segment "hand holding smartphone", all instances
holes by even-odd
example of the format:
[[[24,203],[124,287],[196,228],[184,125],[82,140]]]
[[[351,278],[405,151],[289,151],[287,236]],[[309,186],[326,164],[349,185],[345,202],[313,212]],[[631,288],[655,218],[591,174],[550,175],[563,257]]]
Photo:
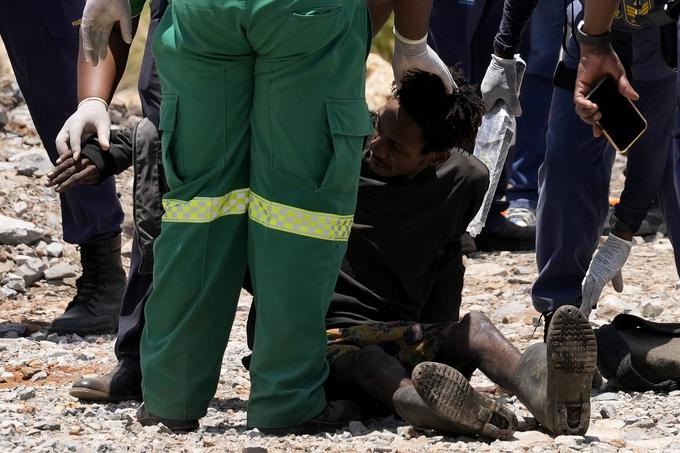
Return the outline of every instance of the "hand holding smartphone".
[[[632,102],[621,94],[615,81],[612,77],[606,75],[585,98],[596,104],[601,115],[598,125],[602,130],[611,145],[618,151],[625,154],[633,143],[643,134],[647,127],[647,122]]]

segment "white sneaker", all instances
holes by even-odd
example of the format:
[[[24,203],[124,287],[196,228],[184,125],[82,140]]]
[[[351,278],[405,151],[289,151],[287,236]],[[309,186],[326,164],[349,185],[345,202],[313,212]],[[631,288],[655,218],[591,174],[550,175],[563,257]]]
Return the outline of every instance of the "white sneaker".
[[[536,225],[536,210],[529,208],[517,207],[519,208],[510,207],[507,212],[506,218],[518,226],[523,227],[528,227]]]

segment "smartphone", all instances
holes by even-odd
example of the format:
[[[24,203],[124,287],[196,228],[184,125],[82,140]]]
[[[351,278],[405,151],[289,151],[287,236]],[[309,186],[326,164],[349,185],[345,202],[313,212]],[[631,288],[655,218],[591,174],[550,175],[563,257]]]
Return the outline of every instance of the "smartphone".
[[[598,123],[610,144],[621,153],[625,154],[633,143],[643,134],[647,127],[647,122],[632,102],[621,94],[615,81],[612,77],[608,76],[601,80],[595,88],[585,97],[597,105],[602,116]]]

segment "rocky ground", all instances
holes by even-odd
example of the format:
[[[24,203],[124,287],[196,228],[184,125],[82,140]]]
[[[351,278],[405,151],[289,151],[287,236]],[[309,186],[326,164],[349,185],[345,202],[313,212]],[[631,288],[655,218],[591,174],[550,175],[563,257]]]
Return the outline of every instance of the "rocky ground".
[[[605,387],[593,392],[591,428],[586,436],[552,436],[541,430],[523,406],[513,397],[501,397],[518,415],[521,425],[513,440],[504,442],[464,437],[451,438],[414,429],[391,417],[364,424],[356,421],[337,433],[314,436],[269,437],[245,427],[249,380],[239,360],[246,353],[245,322],[251,297],[242,293],[216,396],[198,432],[181,436],[171,434],[163,427],[143,427],[134,420],[137,403],[87,404],[68,396],[69,385],[78,377],[104,372],[114,365],[113,336],[88,337],[47,335],[45,326],[62,311],[74,293],[74,281],[79,272],[77,248],[62,241],[57,195],[43,185],[50,167],[17,88],[7,79],[0,82],[0,310],[0,451],[224,451],[263,452],[267,451],[400,452],[445,451],[680,451],[680,390],[664,395],[615,392]],[[540,339],[542,327],[535,331],[537,316],[530,306],[529,289],[537,274],[533,253],[475,253],[468,257],[462,312],[477,310],[486,313],[521,350]],[[668,238],[655,237],[639,240],[625,269],[626,288],[620,295],[607,288],[592,322],[598,326],[621,312],[633,312],[658,321],[677,321],[680,317],[677,276]],[[118,176],[118,188],[127,216],[124,232],[126,265],[130,247],[131,173]],[[114,109],[118,124],[126,125],[136,121],[121,104]],[[388,91],[383,88],[369,93],[369,103],[377,106]],[[474,385],[490,385],[489,381],[478,372],[473,378]],[[372,73],[368,80],[382,81],[384,74]],[[620,176],[616,176],[615,186],[620,186]]]

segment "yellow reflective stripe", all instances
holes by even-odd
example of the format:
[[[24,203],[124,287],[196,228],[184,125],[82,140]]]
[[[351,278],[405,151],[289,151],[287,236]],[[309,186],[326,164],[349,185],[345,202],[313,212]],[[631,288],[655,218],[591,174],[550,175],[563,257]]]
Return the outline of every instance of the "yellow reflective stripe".
[[[205,223],[213,221],[221,216],[244,214],[247,212],[249,201],[249,188],[235,190],[218,197],[196,197],[188,201],[172,199],[163,199],[163,205],[165,212],[161,221],[165,222],[190,223]]]
[[[249,218],[254,221],[266,227],[290,233],[318,239],[337,241],[347,241],[349,237],[353,220],[353,215],[342,216],[320,212],[309,211],[302,209],[267,200],[252,192],[250,196]]]

